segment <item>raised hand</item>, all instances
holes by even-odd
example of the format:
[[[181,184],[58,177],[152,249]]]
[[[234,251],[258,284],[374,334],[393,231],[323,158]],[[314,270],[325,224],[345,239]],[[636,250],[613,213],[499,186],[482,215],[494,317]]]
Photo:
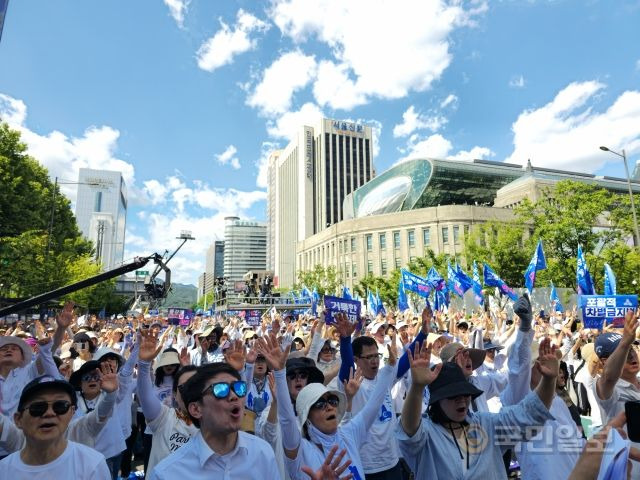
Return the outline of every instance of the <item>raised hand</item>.
[[[67,301],[64,306],[62,310],[56,317],[56,322],[59,328],[65,329],[69,327],[73,321],[74,314],[73,313],[73,309],[74,305],[73,302]]]
[[[421,315],[422,321],[421,331],[426,335],[430,333],[431,325],[431,321],[433,317],[433,313],[428,303],[423,310]]]
[[[278,342],[275,334],[271,333],[256,340],[256,347],[258,352],[264,356],[269,366],[272,370],[281,370],[285,368],[291,345],[288,345],[284,351],[281,348]]]
[[[558,376],[559,370],[559,361],[555,353],[557,349],[556,345],[551,345],[551,339],[547,337],[540,342],[539,349],[539,355],[535,365],[540,374],[548,378],[554,378]]]
[[[240,340],[235,340],[228,349],[225,350],[224,355],[225,361],[230,365],[237,371],[241,371],[244,367],[246,355],[246,351],[243,342]]]
[[[344,390],[346,395],[348,399],[352,399],[356,394],[360,387],[364,378],[361,370],[354,371],[351,367],[348,380],[343,380]]]
[[[408,329],[404,329],[406,330],[401,331],[399,337],[402,344],[404,346],[409,343],[410,339],[409,338],[409,333]]]
[[[312,324],[311,331],[310,329],[311,337],[312,338],[313,338],[320,324],[320,323],[319,319],[315,319]]]
[[[308,466],[303,466],[301,469],[305,474],[309,476],[310,480],[346,480],[354,478],[351,473],[350,473],[342,477],[339,476],[350,466],[352,460],[348,460],[341,464],[341,463],[346,453],[346,449],[343,449],[336,458],[335,455],[338,450],[338,446],[334,445],[329,452],[322,466],[315,472]]]
[[[255,363],[258,353],[254,345],[252,348],[250,348],[246,355],[245,361],[252,364]]]
[[[336,324],[335,328],[339,333],[341,338],[350,338],[354,331],[356,326],[350,322],[346,314],[340,313],[336,313],[334,316],[336,320]]]
[[[160,352],[162,345],[158,340],[158,336],[154,335],[150,328],[140,331],[141,339],[139,350],[138,358],[143,361],[153,361]]]
[[[272,402],[276,402],[277,400],[277,393],[276,386],[275,377],[272,371],[267,374],[269,387],[271,394],[272,398]]]
[[[276,317],[273,321],[271,327],[272,325],[272,332],[273,332],[277,335],[281,334],[280,333],[281,328],[280,321],[278,317]]]
[[[108,393],[113,392],[117,390],[119,385],[118,376],[111,364],[105,362],[100,365],[99,369],[101,389]]]
[[[394,366],[396,362],[398,357],[396,337],[396,333],[393,333],[390,337],[390,342],[387,347],[389,354],[389,359],[388,361],[389,365]]]
[[[430,367],[430,362],[432,346],[431,344],[427,345],[424,341],[421,345],[416,345],[414,354],[410,349],[407,352],[411,370],[412,383],[418,387],[423,388],[431,384],[438,376],[442,367],[442,364],[438,364],[433,370]]]
[[[187,347],[185,346],[180,350],[179,357],[180,364],[181,366],[185,366],[190,364],[190,358]]]
[[[627,343],[632,343],[636,338],[636,330],[638,327],[638,319],[633,310],[628,310],[626,313],[623,333],[623,337]]]

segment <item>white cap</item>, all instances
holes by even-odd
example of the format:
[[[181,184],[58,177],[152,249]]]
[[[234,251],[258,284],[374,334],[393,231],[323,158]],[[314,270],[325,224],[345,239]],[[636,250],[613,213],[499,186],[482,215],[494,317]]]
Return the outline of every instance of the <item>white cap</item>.
[[[382,321],[375,321],[369,325],[369,331],[373,334],[374,334],[378,331],[380,327],[382,327],[386,325],[386,322]]]

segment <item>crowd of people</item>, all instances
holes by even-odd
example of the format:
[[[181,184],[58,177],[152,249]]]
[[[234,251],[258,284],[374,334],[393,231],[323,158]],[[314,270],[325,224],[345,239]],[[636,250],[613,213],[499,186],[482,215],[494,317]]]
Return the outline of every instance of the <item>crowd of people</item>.
[[[52,322],[22,321],[0,328],[0,478],[13,480],[69,478],[99,480],[142,478],[157,480],[186,478],[323,480],[492,479],[575,479],[640,477],[640,451],[626,437],[625,402],[640,401],[637,314],[627,313],[623,328],[584,329],[575,310],[535,316],[527,295],[514,302],[512,318],[505,311],[433,312],[429,305],[421,312],[394,312],[353,323],[340,313],[329,324],[323,315],[266,313],[259,325],[250,325],[239,316],[197,316],[189,325],[174,326],[165,318],[146,315],[120,316],[110,321],[76,316],[72,304],[66,304]]]

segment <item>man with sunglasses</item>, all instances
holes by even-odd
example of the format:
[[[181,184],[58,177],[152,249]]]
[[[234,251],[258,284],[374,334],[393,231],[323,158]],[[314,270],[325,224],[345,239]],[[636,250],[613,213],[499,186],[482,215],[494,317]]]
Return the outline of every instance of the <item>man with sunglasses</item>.
[[[103,456],[89,447],[67,440],[66,433],[76,407],[76,399],[74,389],[68,382],[49,376],[41,376],[28,383],[22,391],[14,420],[17,426],[23,431],[26,441],[24,448],[12,454],[0,462],[0,479],[18,479],[27,478],[31,480],[68,478],[94,480],[107,480],[111,478]]]
[[[191,419],[200,432],[194,436],[188,444],[156,465],[150,477],[151,480],[158,480],[188,478],[193,479],[230,478],[277,479],[279,475],[273,451],[267,442],[250,434],[240,431],[244,410],[244,398],[247,392],[247,386],[237,371],[227,363],[213,363],[201,367],[186,383],[181,391]]]

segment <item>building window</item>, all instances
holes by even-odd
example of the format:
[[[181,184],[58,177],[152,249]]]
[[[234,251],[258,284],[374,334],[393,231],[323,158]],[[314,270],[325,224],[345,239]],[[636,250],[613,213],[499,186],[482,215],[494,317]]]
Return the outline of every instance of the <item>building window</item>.
[[[387,274],[387,260],[385,259],[381,259],[381,274],[382,276],[386,276]]]
[[[402,265],[401,264],[401,259],[397,257],[395,259],[395,269],[400,269]]]
[[[383,233],[379,235],[379,241],[380,249],[386,249],[386,235],[387,234]]]
[[[367,272],[368,274],[372,274],[373,272],[373,262],[372,260],[368,260],[367,263]]]
[[[345,263],[345,268],[346,278],[350,278],[350,270],[347,263]]]
[[[395,250],[400,248],[400,232],[396,231],[397,232],[393,232],[393,240]]]
[[[460,226],[456,225],[454,226],[453,227],[453,234],[454,244],[459,244],[459,227]]]
[[[342,240],[339,240],[339,253],[342,254],[343,252],[343,244]]]
[[[415,231],[413,230],[408,230],[407,234],[408,242],[408,246],[411,247],[415,247]]]
[[[357,265],[356,263],[352,263],[352,278],[356,278],[357,276]]]
[[[373,235],[370,234],[366,235],[366,247],[367,251],[371,251],[372,249],[372,236]]]
[[[469,225],[465,225],[463,226],[464,236],[465,238],[468,237],[469,233],[469,229],[470,229]]]
[[[355,237],[351,237],[350,240],[351,248],[351,252],[355,252],[356,248],[356,241]]]
[[[101,212],[102,197],[102,193],[101,191],[97,191],[95,195],[94,208],[94,212]]]
[[[448,227],[443,227],[442,230],[442,238],[443,244],[448,244],[449,242],[449,232]]]
[[[423,243],[424,247],[426,247],[430,245],[430,228],[426,227],[428,228],[423,228]]]

